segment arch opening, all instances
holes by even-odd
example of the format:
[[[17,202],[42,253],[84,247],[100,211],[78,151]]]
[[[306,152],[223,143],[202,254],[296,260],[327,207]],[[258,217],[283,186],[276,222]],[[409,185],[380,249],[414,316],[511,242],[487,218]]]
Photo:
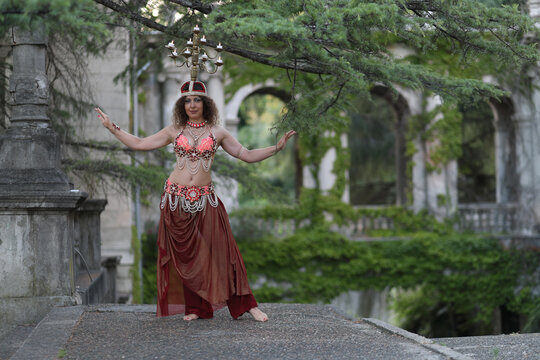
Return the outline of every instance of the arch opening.
[[[513,112],[513,107],[510,99],[497,100],[493,99],[487,102],[481,102],[467,106],[460,105],[460,110],[463,114],[462,127],[462,154],[458,161],[458,202],[463,203],[504,203],[517,201],[519,182],[516,171],[517,166],[515,128],[512,120]]]
[[[238,127],[237,138],[247,149],[262,148],[275,145],[281,134],[277,135],[270,133],[270,128],[281,117],[285,103],[273,92],[266,92],[259,90],[248,95],[241,103],[238,113]],[[279,155],[271,157],[262,162],[255,164],[257,173],[271,184],[281,189],[283,198],[292,201],[297,197],[298,189],[298,156],[294,142],[289,142]],[[267,205],[272,199],[265,199],[252,195],[241,186],[239,186],[238,199],[240,207]]]
[[[462,114],[461,133],[462,138],[461,155],[458,160],[458,203],[487,203],[496,201],[495,137],[495,130],[493,124],[493,112],[487,102],[480,102],[466,106],[460,103],[459,109]]]
[[[355,205],[403,205],[407,203],[407,179],[406,130],[409,111],[407,103],[403,97],[382,86],[377,86],[372,89],[372,99],[358,98],[351,99],[350,106],[348,113],[351,119],[351,125],[349,133],[349,145],[351,157],[351,163],[349,175],[350,193],[350,204]]]

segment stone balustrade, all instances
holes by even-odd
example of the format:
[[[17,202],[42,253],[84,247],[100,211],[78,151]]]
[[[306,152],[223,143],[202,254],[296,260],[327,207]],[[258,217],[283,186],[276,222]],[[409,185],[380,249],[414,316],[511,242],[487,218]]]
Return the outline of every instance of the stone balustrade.
[[[493,203],[475,203],[473,204],[459,204],[457,211],[457,229],[463,231],[482,232],[494,234],[520,234],[531,235],[534,231],[534,219],[532,214],[526,212],[520,204],[514,203],[501,204]],[[296,225],[294,220],[267,220],[255,217],[236,217],[232,216],[231,221],[235,235],[241,238],[256,238],[270,233],[277,237],[285,237],[294,234]],[[337,226],[332,229],[350,238],[364,237],[369,230],[388,230],[394,227],[393,217],[381,215],[368,215],[360,216],[354,225]],[[389,207],[384,205],[355,207],[358,209],[379,210]]]
[[[504,204],[492,203],[477,203],[473,204],[462,204],[458,205],[458,209],[459,229],[477,232],[498,233],[505,233],[516,234],[529,233],[532,231],[534,223],[532,216],[522,209],[520,205],[516,203],[508,203]]]

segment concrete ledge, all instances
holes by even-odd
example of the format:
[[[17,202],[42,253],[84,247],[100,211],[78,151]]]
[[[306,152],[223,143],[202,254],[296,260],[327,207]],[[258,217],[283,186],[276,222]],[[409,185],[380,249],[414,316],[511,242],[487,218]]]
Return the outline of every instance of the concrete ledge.
[[[42,320],[50,311],[54,306],[69,306],[75,304],[75,300],[73,297],[65,296],[46,296],[42,297],[26,297],[0,298],[0,336],[11,329],[14,325],[27,324],[36,324]]]
[[[422,336],[407,331],[389,324],[377,319],[371,318],[366,318],[362,320],[392,334],[401,336],[416,342],[421,345],[431,350],[446,356],[450,359],[461,360],[475,360],[470,357],[457,352],[449,348],[435,343],[431,340]]]
[[[53,308],[47,316],[40,322],[20,348],[13,356],[10,360],[47,359],[57,359],[60,352],[67,342],[74,328],[85,310],[84,306],[73,306],[71,307],[63,307]]]
[[[28,210],[44,210],[65,212],[74,210],[88,195],[88,194],[79,190],[74,189],[72,190],[45,191],[29,191],[25,192],[17,191],[3,191],[0,195],[0,213],[17,213],[26,214]]]
[[[151,313],[156,314],[156,305],[143,304],[139,305],[133,304],[129,305],[123,304],[101,304],[94,306],[89,306],[87,311],[110,312],[126,312],[147,313]]]

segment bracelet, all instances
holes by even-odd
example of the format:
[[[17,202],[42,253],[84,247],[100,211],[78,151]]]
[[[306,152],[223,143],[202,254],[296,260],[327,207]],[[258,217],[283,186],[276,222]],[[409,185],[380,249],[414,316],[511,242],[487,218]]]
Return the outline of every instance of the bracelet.
[[[237,158],[241,159],[242,154],[246,149],[246,148],[242,146],[240,150],[237,155]]]
[[[116,130],[120,130],[120,128],[116,123],[112,123],[112,125],[115,131]]]

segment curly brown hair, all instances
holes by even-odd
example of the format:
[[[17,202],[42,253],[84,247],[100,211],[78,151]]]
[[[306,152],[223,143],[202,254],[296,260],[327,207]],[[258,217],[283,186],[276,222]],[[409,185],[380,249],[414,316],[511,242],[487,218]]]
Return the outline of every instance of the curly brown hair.
[[[215,103],[210,97],[204,96],[200,96],[203,102],[203,117],[208,125],[213,125],[217,124],[218,120],[218,111]],[[187,97],[183,96],[178,99],[174,107],[173,112],[173,123],[177,126],[185,126],[189,118],[185,110],[185,102]]]

